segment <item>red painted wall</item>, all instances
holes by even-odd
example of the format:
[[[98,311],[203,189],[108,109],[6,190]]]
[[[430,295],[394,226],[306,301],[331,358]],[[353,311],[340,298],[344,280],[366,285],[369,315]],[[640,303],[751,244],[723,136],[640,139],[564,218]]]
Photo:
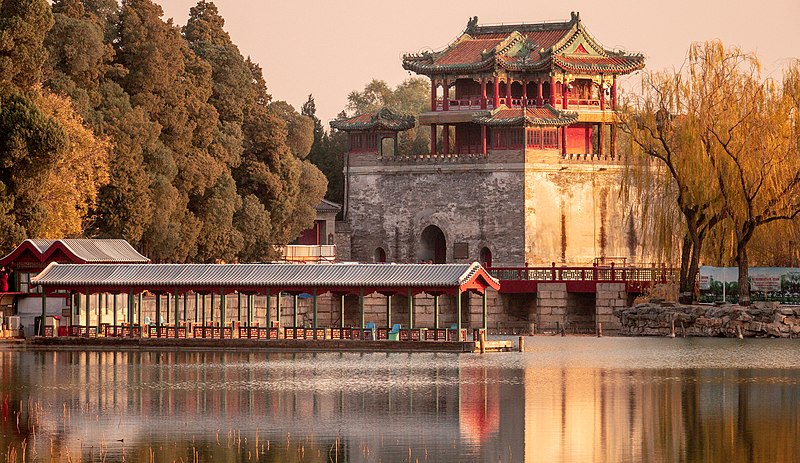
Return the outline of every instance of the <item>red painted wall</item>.
[[[567,148],[566,152],[569,154],[592,154],[592,126],[589,124],[584,125],[580,124],[567,127]]]

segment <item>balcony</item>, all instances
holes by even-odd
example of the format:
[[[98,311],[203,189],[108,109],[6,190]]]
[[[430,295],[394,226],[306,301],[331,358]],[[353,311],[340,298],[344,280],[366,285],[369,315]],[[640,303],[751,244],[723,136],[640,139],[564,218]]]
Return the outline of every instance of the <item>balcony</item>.
[[[307,263],[334,262],[336,259],[336,245],[287,245],[285,246],[276,246],[276,248],[281,254],[278,260],[286,262]]]
[[[511,108],[534,107],[541,107],[549,103],[549,98],[530,98],[526,99],[520,98],[515,98],[507,99],[504,97],[499,99],[499,105]],[[481,96],[448,100],[448,111],[470,111],[481,110]],[[567,96],[567,109],[578,111],[601,111],[601,99],[587,99],[575,98]],[[486,98],[486,109],[490,110],[494,109],[494,100],[491,96]],[[444,111],[444,100],[440,98],[436,100],[436,111]],[[559,109],[563,109],[563,97],[556,97],[554,107]],[[607,110],[611,110],[613,106],[611,98],[605,98],[603,107]]]

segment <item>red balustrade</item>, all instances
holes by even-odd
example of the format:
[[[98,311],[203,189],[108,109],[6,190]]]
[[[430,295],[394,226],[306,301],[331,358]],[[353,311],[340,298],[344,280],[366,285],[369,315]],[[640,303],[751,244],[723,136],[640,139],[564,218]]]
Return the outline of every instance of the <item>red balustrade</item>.
[[[571,267],[557,267],[553,265],[548,267],[496,267],[488,269],[490,274],[501,281],[501,287],[500,292],[511,293],[520,293],[537,292],[539,283],[567,283],[567,290],[575,292],[596,292],[596,283],[607,283],[612,282],[625,283],[629,292],[640,292],[654,283],[665,283],[673,281],[677,278],[675,269],[663,267],[621,267],[613,266]]]

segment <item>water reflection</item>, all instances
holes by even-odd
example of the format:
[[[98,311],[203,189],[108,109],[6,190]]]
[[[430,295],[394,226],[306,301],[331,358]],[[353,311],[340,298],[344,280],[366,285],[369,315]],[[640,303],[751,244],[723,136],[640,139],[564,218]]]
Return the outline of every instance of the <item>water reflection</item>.
[[[800,369],[792,363],[800,352],[799,344],[756,344],[773,363],[774,368],[759,370],[759,359],[751,359],[752,368],[726,367],[731,345],[697,342],[579,339],[557,340],[534,339],[534,352],[485,356],[438,354],[293,354],[217,352],[77,352],[0,351],[0,421],[0,460],[21,461],[34,459],[62,461],[142,460],[173,461],[601,461],[796,461],[800,456],[793,446],[800,437]],[[678,360],[690,354],[709,359],[709,351],[719,350],[717,362],[688,368]],[[618,365],[607,358],[620,357]]]

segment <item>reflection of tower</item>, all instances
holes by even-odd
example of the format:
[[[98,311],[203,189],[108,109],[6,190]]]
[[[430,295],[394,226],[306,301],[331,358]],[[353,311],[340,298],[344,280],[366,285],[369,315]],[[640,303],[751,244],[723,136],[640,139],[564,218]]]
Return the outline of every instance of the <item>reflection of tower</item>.
[[[488,372],[486,367],[477,367],[461,366],[461,384],[459,397],[460,403],[460,409],[459,424],[462,437],[475,443],[484,443],[497,434],[500,426],[500,394],[498,377],[499,373],[497,369],[492,369]]]

